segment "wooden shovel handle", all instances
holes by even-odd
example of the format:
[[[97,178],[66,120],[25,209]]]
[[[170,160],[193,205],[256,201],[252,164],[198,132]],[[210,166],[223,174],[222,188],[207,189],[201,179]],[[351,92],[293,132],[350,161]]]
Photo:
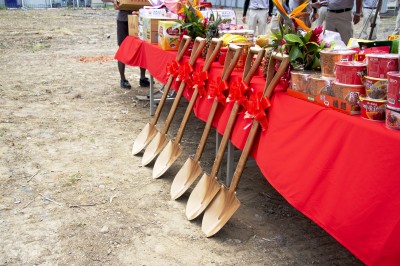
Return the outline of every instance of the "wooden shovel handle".
[[[199,93],[198,90],[197,86],[195,86],[194,91],[192,95],[185,113],[178,130],[177,134],[175,138],[175,142],[178,143],[180,142],[183,136],[184,131],[192,110],[195,102]],[[208,71],[211,65],[214,61],[219,51],[222,44],[222,40],[215,38],[213,38],[209,47],[207,51],[206,61],[202,71]]]
[[[192,50],[189,61],[189,63],[192,67],[193,66],[197,59],[200,55],[201,54],[206,42],[206,39],[200,37],[196,37]]]
[[[280,53],[273,52],[270,57],[268,64],[266,82],[264,93],[264,96],[270,98],[275,87],[286,70],[290,62],[289,57],[288,55]],[[276,72],[275,74],[275,65],[277,60],[281,61],[280,66]]]
[[[210,176],[214,178],[217,174],[219,169],[222,162],[222,159],[232,132],[236,118],[240,105],[235,101],[234,105],[231,111],[224,133],[218,149],[216,157],[211,171]],[[246,59],[246,62],[243,74],[244,81],[248,84],[253,76],[256,70],[259,66],[263,58],[265,50],[261,48],[249,49]],[[256,61],[253,63],[253,54],[258,54]]]
[[[240,105],[236,102],[235,102],[231,112],[224,132],[223,137],[218,148],[218,149],[210,175],[213,179],[217,174],[219,169],[222,162],[223,156],[225,151],[232,131],[236,118]]]
[[[235,191],[239,181],[242,174],[249,155],[255,139],[259,127],[259,123],[257,120],[253,120],[251,129],[248,137],[246,141],[245,146],[242,152],[232,179],[231,186],[230,184],[229,190],[232,194]]]
[[[158,105],[155,113],[150,123],[150,124],[155,125],[157,122],[161,113],[163,107],[165,103],[168,96],[168,94],[174,78],[171,74],[168,79],[167,83],[164,87],[164,90],[161,98]]]
[[[185,87],[185,83],[186,82],[182,81],[179,88],[174,100],[172,106],[165,122],[164,126],[161,133],[165,134],[167,133],[171,123],[176,111],[178,105],[182,96]],[[200,37],[197,37],[194,44],[190,59],[189,64],[193,65],[199,56],[201,52],[205,45],[205,39]]]
[[[211,65],[215,60],[219,52],[222,45],[222,40],[218,38],[212,38],[210,45],[208,48],[206,57],[206,61],[204,67],[203,66],[203,71],[208,71]]]
[[[184,131],[194,105],[198,95],[199,94],[197,86],[195,86],[194,91],[190,100],[179,128],[177,134],[175,138],[175,142],[179,144],[183,136]]]
[[[180,62],[179,61],[181,60],[189,46],[191,41],[192,40],[190,36],[186,35],[184,35],[181,41],[179,46],[178,51],[176,58],[176,61]]]
[[[174,76],[170,75],[166,84],[164,88],[163,94],[160,100],[155,113],[150,123],[151,125],[155,125],[157,122],[161,113],[163,107],[166,101],[171,86],[174,78]],[[176,57],[176,61],[178,62],[181,60],[189,46],[191,41],[191,37],[187,35],[184,35],[181,42],[180,43]]]
[[[259,67],[263,59],[265,53],[265,49],[264,48],[256,47],[251,47],[246,58],[246,61],[243,74],[243,79],[246,84],[249,84],[252,78]],[[253,63],[253,56],[257,54],[256,60]]]
[[[289,59],[288,55],[284,55],[279,53],[273,53],[269,61],[266,88],[264,92],[264,96],[270,98],[276,85],[286,70],[289,64]],[[235,190],[239,182],[249,155],[259,128],[259,122],[253,118],[252,126],[247,139],[233,176],[231,185],[230,185],[229,190],[232,194]],[[281,60],[280,66],[278,70],[275,75],[275,66],[276,60]]]
[[[242,54],[242,47],[234,44],[229,44],[229,45],[226,57],[224,64],[224,71],[222,77],[222,81],[227,81],[233,71],[236,66],[239,59]]]
[[[241,55],[242,47],[230,43],[228,50],[225,61],[223,71],[222,80],[226,80],[229,78]],[[194,161],[199,161],[202,154],[204,150],[208,136],[212,126],[212,122],[218,107],[218,102],[215,98],[210,111],[207,119],[205,127],[203,131],[201,139],[195,154]]]

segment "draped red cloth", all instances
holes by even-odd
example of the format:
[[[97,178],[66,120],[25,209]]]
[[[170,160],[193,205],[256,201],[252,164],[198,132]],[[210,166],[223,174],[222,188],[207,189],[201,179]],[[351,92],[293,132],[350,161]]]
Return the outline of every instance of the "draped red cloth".
[[[400,169],[399,164],[400,132],[387,129],[384,124],[365,120],[357,116],[350,116],[288,96],[280,84],[278,85],[271,100],[272,106],[267,109],[268,127],[265,131],[260,130],[252,150],[252,155],[266,179],[292,205],[319,225],[362,261],[368,265],[400,265]],[[175,60],[176,52],[162,51],[155,45],[145,43],[130,36],[122,44],[116,54],[115,58],[132,66],[143,66],[158,80],[163,83],[167,82],[166,64]],[[244,118],[245,112],[241,111],[237,118],[231,138],[232,143],[239,149],[243,149],[250,128],[244,129],[249,122]],[[233,105],[229,104],[219,106],[213,125],[222,134]],[[213,100],[206,97],[199,97],[194,108],[195,114],[199,119],[206,121]],[[222,66],[217,62],[212,65],[208,77],[209,81],[222,76]],[[257,91],[264,91],[265,79],[261,76],[256,76],[249,85]],[[235,69],[232,76],[238,78],[243,74]]]

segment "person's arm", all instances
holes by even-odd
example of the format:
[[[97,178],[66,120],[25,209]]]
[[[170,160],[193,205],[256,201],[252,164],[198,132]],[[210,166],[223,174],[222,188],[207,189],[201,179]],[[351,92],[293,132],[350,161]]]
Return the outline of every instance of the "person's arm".
[[[272,15],[274,14],[272,14],[274,6],[274,5],[272,0],[269,0],[269,5],[268,12],[267,23],[270,23],[272,19]]]
[[[119,10],[119,0],[113,0],[114,8],[115,10]]]
[[[243,20],[242,18],[243,23],[246,23],[246,16],[250,1],[251,0],[245,0],[243,12]]]
[[[360,21],[362,9],[362,0],[356,0],[356,13],[354,15],[353,19],[353,23],[356,24]]]

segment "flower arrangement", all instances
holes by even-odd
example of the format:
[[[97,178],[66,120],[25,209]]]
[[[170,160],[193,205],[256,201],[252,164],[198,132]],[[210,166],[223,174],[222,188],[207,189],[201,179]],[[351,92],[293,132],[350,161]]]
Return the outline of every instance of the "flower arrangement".
[[[181,34],[190,36],[194,40],[197,36],[204,38],[210,39],[214,37],[218,37],[219,33],[219,24],[228,22],[226,20],[222,20],[218,15],[216,19],[212,11],[209,18],[205,18],[200,10],[201,5],[197,5],[197,0],[188,0],[183,3],[182,8],[178,12],[178,21],[177,19],[178,26],[181,26],[182,32]]]
[[[299,17],[304,16],[304,12],[301,11],[310,3],[307,1],[300,5],[289,14],[286,11],[281,4],[277,0],[273,0],[273,2],[279,11],[281,18],[279,26],[279,31],[271,34],[272,43],[268,46],[273,48],[278,51],[289,55],[291,67],[295,69],[312,70],[318,70],[321,68],[320,59],[320,51],[331,46],[323,40],[322,36],[323,30],[322,25],[314,29],[309,28]]]

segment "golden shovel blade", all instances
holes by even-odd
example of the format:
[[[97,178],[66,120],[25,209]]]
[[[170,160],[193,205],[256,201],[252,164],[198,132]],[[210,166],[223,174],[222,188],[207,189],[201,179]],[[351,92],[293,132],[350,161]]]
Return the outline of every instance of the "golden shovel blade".
[[[201,178],[192,192],[189,197],[186,208],[186,215],[188,220],[192,220],[200,215],[204,211],[220,189],[220,185],[215,178],[210,176],[205,173]]]
[[[182,151],[180,144],[175,142],[175,141],[170,140],[165,147],[158,156],[153,168],[152,177],[156,179],[163,175],[175,161],[180,155]]]
[[[153,124],[147,123],[145,126],[136,138],[133,144],[132,149],[132,155],[136,155],[146,147],[154,137],[156,134],[157,130]]]
[[[175,200],[184,194],[197,178],[203,171],[198,161],[194,161],[194,160],[190,158],[189,157],[176,175],[172,183],[170,191],[171,199]]]
[[[202,223],[202,231],[209,237],[217,233],[228,221],[237,210],[240,206],[240,202],[237,198],[235,192],[232,192],[222,185],[221,186],[220,190],[204,213]]]
[[[160,153],[162,149],[167,143],[167,138],[166,134],[163,134],[159,132],[157,132],[157,133],[150,143],[146,148],[142,158],[142,165],[144,166],[148,164]]]

